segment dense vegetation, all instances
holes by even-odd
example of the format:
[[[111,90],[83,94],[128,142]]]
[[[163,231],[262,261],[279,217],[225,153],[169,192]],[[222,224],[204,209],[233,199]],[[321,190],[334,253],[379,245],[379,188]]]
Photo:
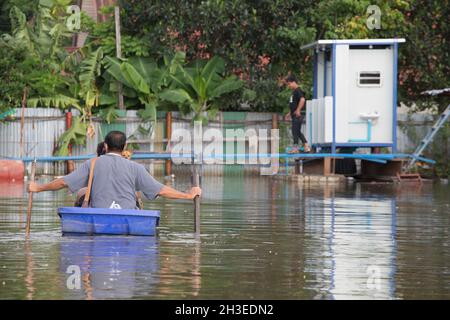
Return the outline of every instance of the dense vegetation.
[[[109,121],[114,121],[118,83],[122,83],[126,108],[139,109],[143,122],[155,120],[156,110],[178,108],[184,112],[193,112],[196,117],[204,119],[205,110],[211,116],[218,110],[236,110],[246,105],[247,110],[281,112],[286,106],[288,91],[280,86],[280,79],[290,72],[300,77],[302,88],[311,96],[312,71],[311,52],[300,50],[300,46],[318,39],[404,37],[407,42],[400,47],[399,66],[399,101],[423,109],[433,103],[440,108],[447,106],[442,99],[420,96],[421,91],[450,86],[449,81],[449,0],[399,0],[208,0],[174,1],[118,0],[121,10],[123,60],[115,60],[115,38],[111,7],[102,9],[111,19],[97,24],[85,15],[82,16],[81,29],[90,33],[86,45],[73,52],[65,49],[72,46],[73,32],[66,27],[67,17],[66,6],[77,1],[65,0],[5,0],[1,5],[0,26],[0,78],[3,84],[0,88],[0,113],[19,106],[25,96],[29,105],[79,109],[81,113],[74,130],[63,137],[63,147],[69,143],[83,143],[85,132],[90,133],[90,117],[97,114]],[[366,9],[371,5],[377,5],[381,10],[381,29],[371,29],[366,25],[369,14]],[[213,82],[209,82],[205,75],[212,75]]]
[[[239,98],[250,99],[253,110],[268,110],[279,111],[285,100],[279,98],[280,92],[276,80],[290,71],[301,77],[303,89],[311,94],[311,52],[300,51],[300,46],[317,39],[405,37],[407,41],[400,48],[400,71],[399,101],[407,104],[418,103],[420,107],[425,106],[431,99],[419,96],[422,91],[449,85],[449,51],[450,28],[446,20],[450,15],[449,0],[440,1],[410,0],[381,1],[365,0],[328,0],[324,1],[308,0],[253,0],[163,1],[121,0],[124,28],[127,33],[139,37],[149,44],[149,54],[159,56],[178,48],[186,51],[188,59],[218,55],[226,60],[228,70],[246,80],[248,89],[253,89],[253,94],[243,91]],[[381,29],[370,30],[366,25],[368,5],[378,5],[381,10]],[[237,108],[236,97],[222,104],[224,108]]]

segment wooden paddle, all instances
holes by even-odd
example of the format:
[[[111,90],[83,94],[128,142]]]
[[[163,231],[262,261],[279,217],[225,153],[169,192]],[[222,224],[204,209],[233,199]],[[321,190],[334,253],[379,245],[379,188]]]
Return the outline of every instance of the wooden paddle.
[[[29,191],[28,196],[28,203],[27,214],[26,229],[26,233],[27,237],[30,233],[31,219],[31,214],[33,198],[33,192]],[[34,182],[35,180],[36,162],[36,158],[32,163],[31,169],[31,173],[30,182]]]

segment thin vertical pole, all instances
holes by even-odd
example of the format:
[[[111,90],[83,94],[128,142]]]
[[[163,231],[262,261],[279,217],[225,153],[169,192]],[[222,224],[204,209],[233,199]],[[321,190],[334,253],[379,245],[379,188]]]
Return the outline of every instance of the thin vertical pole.
[[[26,227],[26,233],[27,237],[30,233],[31,219],[31,214],[33,198],[33,192],[30,191],[29,193],[28,200],[27,216]],[[31,170],[31,174],[30,181],[33,182],[34,182],[35,178],[36,164],[36,160],[35,159],[32,163]]]
[[[195,233],[198,234],[200,233],[200,200],[198,196],[197,195],[194,199],[194,221]],[[195,187],[199,187],[200,185],[200,181],[197,165],[198,167],[198,165],[194,163],[193,166],[193,179],[194,179],[193,183]]]
[[[393,46],[393,99],[392,104],[393,112],[392,143],[392,153],[396,153],[397,151],[397,96],[398,62],[398,43],[396,42]]]
[[[24,148],[23,143],[24,143],[23,139],[24,121],[24,115],[27,102],[27,88],[25,87],[23,91],[22,105],[21,112],[21,117],[20,136],[20,157],[23,158],[24,154]]]
[[[68,111],[66,114],[66,130],[69,130],[72,126],[72,115],[71,111]],[[74,169],[74,163],[72,160],[68,160],[66,163],[66,170],[67,174],[71,173]],[[72,144],[69,144],[68,149],[68,155],[71,156],[72,156]]]
[[[116,56],[119,60],[122,56],[121,51],[121,41],[120,20],[120,8],[117,6],[115,6],[114,15],[115,13],[115,25],[116,47]],[[125,108],[124,103],[123,92],[123,88],[122,84],[118,81],[118,105],[120,110],[124,110]]]
[[[203,159],[202,150],[203,137],[202,132],[202,123],[199,121],[194,121],[194,136],[192,140],[191,148],[192,155],[193,185],[196,187],[200,187],[200,178],[198,166],[198,163],[202,163]],[[195,228],[195,232],[198,236],[200,233],[200,200],[198,196],[194,198],[194,213],[195,217],[194,220]]]
[[[172,133],[172,114],[169,110],[166,115],[166,132],[167,146],[166,151],[169,152],[170,150],[170,141]],[[165,168],[166,176],[170,176],[172,173],[172,163],[171,159],[167,159],[165,163]]]
[[[332,91],[333,101],[332,128],[332,149],[331,151],[334,155],[336,152],[336,105],[337,107],[336,101],[337,103],[336,94],[337,96],[336,87],[336,76],[337,68],[336,64],[337,58],[336,60],[337,51],[336,53],[337,47],[336,43],[333,43],[332,48]]]

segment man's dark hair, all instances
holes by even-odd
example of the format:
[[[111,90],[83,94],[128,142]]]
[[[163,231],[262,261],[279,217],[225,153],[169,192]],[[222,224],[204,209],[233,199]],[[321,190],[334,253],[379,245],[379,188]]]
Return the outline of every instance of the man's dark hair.
[[[105,143],[106,143],[108,147],[108,151],[111,151],[122,152],[125,146],[126,142],[126,137],[124,133],[120,131],[110,131],[105,138]]]
[[[287,76],[285,80],[287,83],[292,82],[296,82],[296,83],[298,82],[296,77],[293,75],[291,74]]]

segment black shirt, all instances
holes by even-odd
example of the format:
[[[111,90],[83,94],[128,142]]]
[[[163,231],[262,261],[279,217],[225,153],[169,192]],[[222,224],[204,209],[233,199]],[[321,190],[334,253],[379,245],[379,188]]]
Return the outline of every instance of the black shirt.
[[[291,117],[294,117],[294,113],[297,108],[300,101],[303,96],[304,98],[304,94],[303,91],[299,88],[295,88],[297,89],[293,90],[292,94],[289,101],[289,105],[290,109]],[[305,108],[302,108],[302,112],[304,109]]]

